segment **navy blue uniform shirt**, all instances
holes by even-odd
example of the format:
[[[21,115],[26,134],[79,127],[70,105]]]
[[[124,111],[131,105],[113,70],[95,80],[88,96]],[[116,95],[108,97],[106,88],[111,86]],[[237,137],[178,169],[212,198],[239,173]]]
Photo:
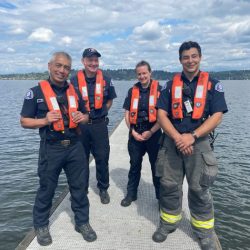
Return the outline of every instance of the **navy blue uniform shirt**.
[[[21,112],[21,116],[25,118],[45,118],[47,113],[49,112],[45,99],[40,86],[35,86],[29,90],[26,94]],[[39,128],[39,132],[41,139],[53,140],[57,140],[72,139],[77,137],[76,129],[69,129],[65,124],[65,129],[64,133],[53,130],[53,126],[52,125]],[[49,81],[53,90],[67,109],[68,109],[68,103],[66,93],[68,87],[68,83],[66,81],[64,87],[59,87],[53,84]],[[79,105],[78,110],[82,112],[82,113],[86,113],[85,102],[80,98],[79,99]],[[64,119],[68,120],[68,117],[62,112]],[[62,107],[59,100],[58,101],[60,108]],[[80,92],[77,92],[78,96],[80,97]]]
[[[169,114],[169,118],[176,129],[181,133],[188,133],[196,129],[202,124],[203,120],[196,120],[192,119],[191,115],[187,115],[185,109],[185,105],[183,104],[183,109],[184,119],[172,119],[171,101],[172,97],[172,86],[173,80],[168,81],[162,90],[159,98],[157,104],[157,108],[164,110]],[[204,113],[204,117],[206,118],[212,115],[217,112],[221,112],[225,113],[228,111],[227,106],[225,100],[223,87],[221,83],[217,80],[213,79],[209,76],[209,80],[211,83],[211,90],[208,91],[207,96],[206,104]],[[193,102],[199,75],[197,76],[190,82],[182,72],[181,77],[184,83],[183,85],[186,90],[183,93],[183,102],[189,99]]]
[[[139,87],[140,94],[138,106],[138,116],[137,123],[143,122],[147,122],[150,123],[147,121],[143,121],[143,118],[145,118],[145,115],[148,119],[149,107],[149,100],[150,90],[150,86],[147,88],[143,88],[140,82],[138,82],[134,85],[138,87]],[[130,111],[131,100],[132,96],[132,91],[133,87],[131,87],[128,91],[128,93],[125,99],[123,106],[124,109]],[[162,90],[161,89],[161,87],[159,84],[158,86],[158,91]]]
[[[95,89],[96,77],[90,78],[87,77],[84,71],[82,72],[84,72],[87,85],[89,99],[90,109],[90,114],[89,112],[90,119],[96,119],[104,117],[108,115],[108,110],[106,104],[108,100],[111,100],[117,97],[115,90],[115,89],[112,83],[111,78],[104,75],[103,76],[106,83],[106,86],[104,86],[103,97],[103,105],[101,109],[95,109],[94,106],[94,99]],[[77,77],[77,75],[75,75],[71,78],[71,82],[78,91],[79,91],[79,87]]]

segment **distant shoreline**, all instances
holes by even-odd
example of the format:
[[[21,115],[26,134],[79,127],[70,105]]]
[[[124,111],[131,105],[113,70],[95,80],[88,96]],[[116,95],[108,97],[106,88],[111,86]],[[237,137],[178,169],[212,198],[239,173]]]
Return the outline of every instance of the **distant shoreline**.
[[[210,75],[214,78],[218,79],[219,80],[249,80],[250,78],[250,70],[233,70],[231,71],[210,72]],[[18,73],[12,74],[0,74],[0,80],[36,80],[47,79],[48,77],[48,71],[41,73],[33,73],[35,72],[19,74]],[[111,70],[107,69],[109,70],[103,70],[105,74],[109,76],[114,80],[126,80],[130,81],[136,79],[136,77],[134,69],[123,69]],[[160,80],[165,80],[172,79],[173,75],[177,72],[169,72],[161,70],[154,70],[153,73],[152,77],[155,79]],[[70,75],[74,75],[76,72],[76,70],[72,70]]]

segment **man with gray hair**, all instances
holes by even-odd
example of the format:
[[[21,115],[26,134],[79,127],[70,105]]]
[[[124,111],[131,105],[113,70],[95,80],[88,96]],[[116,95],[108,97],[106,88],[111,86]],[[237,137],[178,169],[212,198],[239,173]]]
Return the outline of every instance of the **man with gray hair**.
[[[60,173],[64,169],[67,178],[72,199],[71,206],[75,216],[75,230],[81,233],[83,237],[86,241],[94,241],[97,237],[95,232],[89,224],[89,202],[86,191],[87,183],[87,162],[82,145],[78,138],[77,128],[79,123],[84,123],[88,122],[88,115],[86,112],[85,105],[72,85],[67,82],[68,77],[71,69],[71,58],[66,52],[55,52],[48,63],[49,79],[40,81],[38,85],[30,89],[25,96],[21,114],[20,122],[22,127],[32,129],[39,128],[39,132],[41,139],[39,152],[38,173],[40,186],[37,192],[33,212],[33,223],[37,236],[37,240],[40,245],[44,246],[52,244],[52,239],[49,230],[49,215],[55,191]]]

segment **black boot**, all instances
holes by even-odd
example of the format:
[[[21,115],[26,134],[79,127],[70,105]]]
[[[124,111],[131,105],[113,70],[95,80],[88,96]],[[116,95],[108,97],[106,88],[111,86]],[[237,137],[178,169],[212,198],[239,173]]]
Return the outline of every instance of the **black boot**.
[[[153,241],[157,242],[158,243],[165,241],[168,235],[169,234],[175,231],[176,229],[169,230],[169,229],[166,225],[162,220],[160,220],[160,224],[156,231],[154,233],[152,237]]]
[[[126,207],[130,206],[133,201],[137,200],[137,196],[133,196],[127,195],[121,202],[121,206]]]
[[[51,236],[49,232],[48,226],[46,226],[39,228],[35,229],[35,231],[37,235],[37,242],[42,246],[46,246],[52,244],[52,240]]]
[[[89,223],[87,223],[80,226],[75,225],[75,230],[80,233],[81,233],[84,239],[89,242],[95,241],[97,238],[97,236],[95,232],[92,228]]]
[[[103,204],[108,204],[110,201],[110,197],[107,190],[101,189],[99,193],[101,202]]]
[[[220,250],[222,249],[218,238],[215,232],[213,232],[212,236],[204,238],[199,238],[200,245],[202,250]]]

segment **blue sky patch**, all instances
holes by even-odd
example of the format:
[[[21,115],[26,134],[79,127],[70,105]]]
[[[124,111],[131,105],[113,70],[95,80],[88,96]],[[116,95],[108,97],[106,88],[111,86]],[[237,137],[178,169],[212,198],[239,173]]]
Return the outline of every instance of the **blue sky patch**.
[[[176,26],[176,25],[189,23],[189,21],[184,19],[164,19],[160,21],[159,24],[162,25],[169,25]]]
[[[121,39],[125,39],[132,33],[132,29],[128,29],[124,30],[125,31],[115,33],[115,32],[112,34],[108,33],[102,34],[98,36],[95,36],[94,39],[95,42],[108,42],[113,41],[119,38]]]
[[[6,1],[2,2],[0,2],[0,7],[7,9],[16,9],[17,7],[11,3],[10,3]]]

